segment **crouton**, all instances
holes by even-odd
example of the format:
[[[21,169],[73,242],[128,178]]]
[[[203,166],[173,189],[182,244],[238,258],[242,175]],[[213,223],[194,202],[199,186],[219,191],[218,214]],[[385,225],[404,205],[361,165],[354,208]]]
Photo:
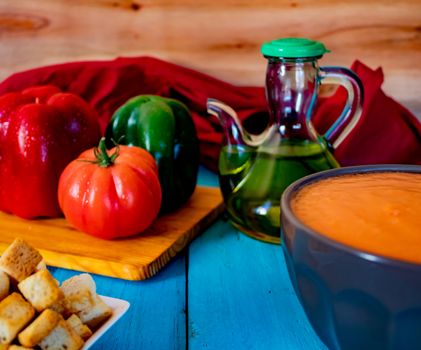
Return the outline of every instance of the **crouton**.
[[[10,285],[10,281],[8,276],[5,272],[1,271],[0,272],[0,301],[4,299],[9,293]]]
[[[81,349],[84,343],[80,336],[76,334],[73,330],[63,318],[61,318],[57,325],[47,337],[46,337],[38,344],[41,349],[46,350],[77,350]]]
[[[93,306],[89,308],[83,310],[78,313],[77,314],[82,322],[82,323],[86,324],[89,328],[94,329],[100,324],[109,318],[112,314],[112,310],[99,296],[95,296],[95,302]]]
[[[61,318],[60,314],[50,309],[46,309],[28,326],[21,332],[19,333],[18,338],[19,342],[24,346],[29,347],[33,347],[42,341],[45,337],[49,335],[57,325]]]
[[[85,274],[76,275],[63,282],[60,288],[64,295],[64,307],[68,315],[75,314],[83,310],[93,307],[95,304],[96,288],[95,283],[90,275],[85,273]]]
[[[38,312],[40,312],[49,307],[55,303],[63,298],[63,294],[56,282],[48,270],[39,270],[34,274],[28,277],[19,283],[18,287],[20,291],[23,295],[33,306]]]
[[[15,239],[13,243],[6,249],[0,258],[0,269],[1,269],[14,279],[19,282],[31,275],[35,270],[37,266],[43,258],[38,251],[21,239]]]
[[[62,315],[64,315],[65,314],[64,299],[63,298],[50,305],[49,308],[50,309]]]
[[[90,291],[92,295],[96,295],[96,286],[92,276],[86,273],[82,273],[82,274],[77,275],[70,278],[64,281],[63,282],[61,286],[62,289],[65,294],[66,295],[70,294],[79,289],[86,289]]]
[[[12,293],[0,302],[0,344],[10,344],[19,332],[35,315],[35,310],[19,293]]]
[[[17,345],[10,345],[8,349],[6,350],[35,350],[32,348],[30,348]]]
[[[0,344],[0,350],[9,350],[9,346],[11,345],[5,344]]]
[[[78,316],[74,314],[72,314],[66,321],[75,332],[84,340],[88,339],[92,334],[92,332],[89,327],[82,323],[82,322]]]

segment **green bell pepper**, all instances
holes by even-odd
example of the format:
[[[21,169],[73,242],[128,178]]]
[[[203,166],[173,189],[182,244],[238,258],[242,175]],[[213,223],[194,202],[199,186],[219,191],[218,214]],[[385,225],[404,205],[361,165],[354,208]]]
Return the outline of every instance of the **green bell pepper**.
[[[153,95],[140,95],[130,99],[115,112],[106,130],[106,136],[108,143],[112,140],[124,145],[137,146],[145,149],[156,159],[163,196],[161,212],[169,212],[183,205],[191,196],[196,186],[199,162],[199,143],[194,124],[189,111],[184,104],[176,100]]]

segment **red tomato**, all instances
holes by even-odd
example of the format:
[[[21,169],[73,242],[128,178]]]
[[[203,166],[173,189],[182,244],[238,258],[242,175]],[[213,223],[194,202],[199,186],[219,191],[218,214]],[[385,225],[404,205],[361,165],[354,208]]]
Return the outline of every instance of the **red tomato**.
[[[99,147],[84,152],[67,166],[61,175],[59,182],[58,197],[60,206],[69,223],[78,229],[94,236],[105,239],[110,239],[129,236],[137,234],[149,227],[157,216],[161,205],[162,196],[155,159],[146,151],[138,147],[118,146],[107,152],[105,148],[104,139],[102,139]]]

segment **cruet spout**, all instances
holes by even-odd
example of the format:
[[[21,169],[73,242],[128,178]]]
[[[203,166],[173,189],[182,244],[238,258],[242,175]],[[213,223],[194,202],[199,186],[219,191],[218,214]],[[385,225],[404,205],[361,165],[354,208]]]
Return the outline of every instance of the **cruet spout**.
[[[209,98],[207,101],[207,110],[209,114],[217,117],[225,134],[226,140],[229,144],[238,144],[240,145],[245,144],[243,133],[244,132],[240,121],[237,114],[231,107],[224,103],[220,101],[215,99]]]
[[[211,98],[207,99],[207,110],[209,114],[217,117],[224,131],[226,138],[227,143],[230,145],[245,145],[255,147],[261,144],[262,138],[255,135],[249,134],[243,127],[239,119],[237,114],[231,107],[224,103],[218,100]]]

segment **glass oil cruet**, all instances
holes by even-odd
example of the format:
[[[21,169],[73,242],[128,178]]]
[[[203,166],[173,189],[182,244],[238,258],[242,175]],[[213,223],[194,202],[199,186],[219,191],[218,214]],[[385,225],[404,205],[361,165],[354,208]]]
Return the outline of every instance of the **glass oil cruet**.
[[[208,112],[218,118],[224,130],[225,140],[219,158],[219,181],[228,215],[233,225],[241,231],[254,238],[273,243],[280,243],[280,199],[283,192],[290,183],[309,174],[340,166],[330,151],[338,147],[352,130],[360,118],[363,95],[362,85],[358,77],[350,70],[340,67],[318,67],[318,60],[328,51],[322,43],[302,38],[284,38],[262,44],[261,52],[268,61],[266,76],[266,94],[269,110],[270,120],[265,130],[259,135],[252,135],[243,128],[234,110],[222,102],[214,99],[208,99]],[[319,135],[313,126],[311,120],[321,83],[340,84],[347,90],[348,96],[343,112],[324,135]]]

